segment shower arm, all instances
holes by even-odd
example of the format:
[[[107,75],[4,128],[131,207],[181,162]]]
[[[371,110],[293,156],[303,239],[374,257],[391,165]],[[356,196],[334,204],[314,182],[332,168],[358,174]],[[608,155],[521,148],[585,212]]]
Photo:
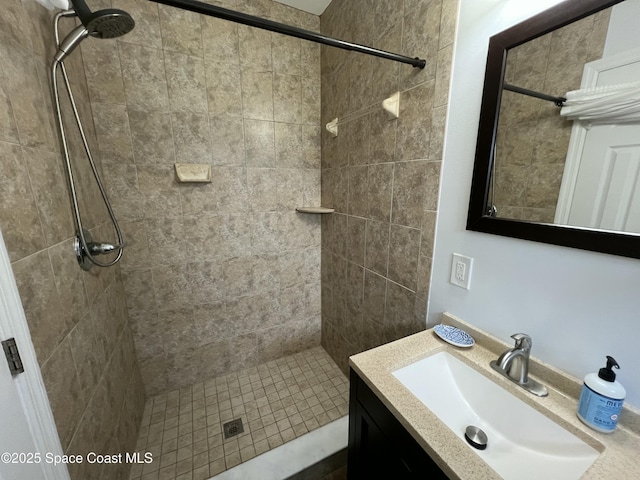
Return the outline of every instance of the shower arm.
[[[422,70],[426,65],[426,60],[417,57],[413,58],[382,50],[333,38],[307,30],[235,11],[194,0],[151,0],[151,1],[173,7],[246,25],[326,45],[347,50],[354,51],[411,65]]]
[[[90,260],[92,264],[102,267],[109,267],[114,265],[121,259],[123,252],[124,242],[121,231],[94,162],[83,127],[81,123],[64,63],[56,58],[52,64],[51,70],[53,95],[63,151],[75,223],[82,255]],[[95,179],[117,235],[118,243],[115,247],[118,251],[116,258],[109,262],[101,262],[92,255],[92,250],[86,238],[86,232],[82,224],[69,153],[59,100],[57,74],[58,66],[60,67],[76,123]],[[76,16],[76,12],[72,10],[56,13],[54,24],[54,31],[56,46],[60,47],[59,20],[63,17],[69,17]]]

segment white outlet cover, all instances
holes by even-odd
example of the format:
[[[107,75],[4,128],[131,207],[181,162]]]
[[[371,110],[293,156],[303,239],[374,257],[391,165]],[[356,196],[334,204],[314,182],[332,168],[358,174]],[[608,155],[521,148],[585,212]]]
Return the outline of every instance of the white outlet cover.
[[[452,254],[452,261],[450,283],[459,287],[469,290],[472,271],[473,258],[456,253]],[[462,278],[458,278],[457,271],[462,271]]]

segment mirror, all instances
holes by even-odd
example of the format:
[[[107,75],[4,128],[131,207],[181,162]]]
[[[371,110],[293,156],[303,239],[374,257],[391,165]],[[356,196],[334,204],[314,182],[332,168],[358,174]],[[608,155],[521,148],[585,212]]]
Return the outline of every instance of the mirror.
[[[632,25],[640,9],[640,0],[569,0],[490,38],[467,225],[467,229],[607,253],[640,258],[640,119],[621,113],[636,95],[635,104],[640,111],[640,85],[627,85],[640,79],[640,35]],[[574,119],[572,110],[582,108],[583,102],[586,106],[581,118]]]

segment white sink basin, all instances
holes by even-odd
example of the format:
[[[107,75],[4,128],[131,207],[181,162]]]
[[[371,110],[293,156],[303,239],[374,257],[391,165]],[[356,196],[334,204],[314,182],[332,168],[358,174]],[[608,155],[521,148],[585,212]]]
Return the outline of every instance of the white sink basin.
[[[440,352],[396,371],[392,374],[467,444],[463,434],[467,426],[473,425],[482,429],[488,437],[487,448],[481,451],[467,445],[501,476],[508,480],[579,479],[598,456],[599,452],[483,375],[448,353]]]

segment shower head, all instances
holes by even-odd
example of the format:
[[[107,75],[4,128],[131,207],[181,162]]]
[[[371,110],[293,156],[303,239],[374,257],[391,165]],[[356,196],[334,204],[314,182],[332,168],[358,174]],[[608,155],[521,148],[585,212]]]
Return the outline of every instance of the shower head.
[[[126,12],[116,9],[104,9],[91,14],[91,17],[86,24],[83,23],[87,29],[90,36],[103,39],[117,38],[130,32],[134,28],[135,23],[132,17]]]
[[[89,9],[84,0],[71,0],[72,5],[79,18],[88,31],[89,35],[94,37],[107,39],[114,38],[124,35],[132,30],[135,25],[133,18],[126,12],[116,9],[108,9],[100,10],[94,13]]]
[[[71,0],[73,9],[68,12],[77,14],[82,23],[68,34],[60,44],[59,49],[55,57],[56,62],[60,62],[67,56],[88,36],[104,39],[110,39],[119,37],[128,33],[134,28],[135,22],[131,16],[126,12],[118,9],[105,9],[95,12],[91,12],[83,0]]]

